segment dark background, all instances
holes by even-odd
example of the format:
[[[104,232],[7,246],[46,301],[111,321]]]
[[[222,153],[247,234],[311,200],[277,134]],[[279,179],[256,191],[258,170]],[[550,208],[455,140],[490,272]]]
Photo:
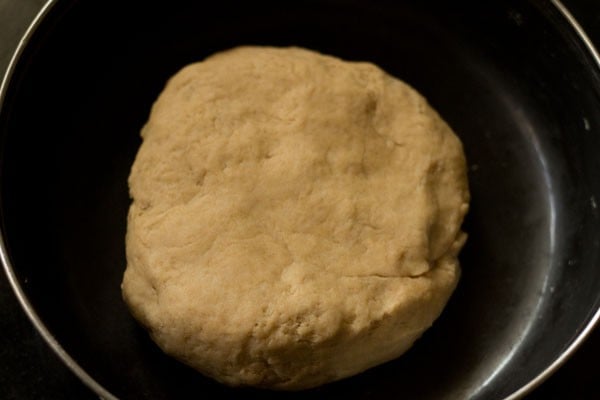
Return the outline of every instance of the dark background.
[[[65,367],[37,333],[21,309],[3,273],[0,274],[0,399],[92,399],[97,397],[90,391]],[[595,382],[600,376],[600,370],[597,365],[600,354],[600,329],[596,329],[588,340],[560,370],[531,394],[526,399],[600,399],[600,386]],[[44,4],[44,0],[0,0],[0,72],[4,71],[20,37],[37,11]],[[600,47],[600,0],[564,0],[563,2],[576,17],[595,43]]]

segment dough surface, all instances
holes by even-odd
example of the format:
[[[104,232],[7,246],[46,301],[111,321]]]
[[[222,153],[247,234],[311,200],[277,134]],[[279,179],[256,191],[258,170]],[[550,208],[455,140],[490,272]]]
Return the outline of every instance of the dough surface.
[[[247,385],[278,389],[302,389],[341,379],[402,355],[439,315],[460,278],[457,255],[466,238],[459,228],[468,208],[469,196],[462,145],[448,126],[417,92],[372,64],[344,61],[299,48],[242,47],[217,54],[185,68],[172,77],[153,106],[129,180],[132,203],[129,211],[126,241],[127,265],[122,285],[124,298],[134,315],[149,331],[152,338],[164,351],[205,374],[229,385]]]

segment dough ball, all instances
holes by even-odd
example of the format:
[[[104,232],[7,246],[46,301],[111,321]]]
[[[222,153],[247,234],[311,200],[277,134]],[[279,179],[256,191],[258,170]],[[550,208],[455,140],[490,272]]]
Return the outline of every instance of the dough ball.
[[[394,358],[405,352],[439,315],[460,278],[457,254],[466,239],[460,228],[469,200],[463,145],[448,126],[415,90],[369,63],[349,62],[300,48],[241,47],[218,54],[188,66],[172,77],[152,108],[129,180],[131,198],[126,241],[127,265],[122,286],[124,298],[135,317],[148,329],[152,338],[165,352],[222,383],[280,389],[304,389],[347,377]]]

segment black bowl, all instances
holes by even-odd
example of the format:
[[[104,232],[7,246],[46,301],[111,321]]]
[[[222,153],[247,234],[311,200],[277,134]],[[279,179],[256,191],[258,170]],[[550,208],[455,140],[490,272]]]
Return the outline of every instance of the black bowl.
[[[275,398],[310,398],[343,395],[349,398],[462,398],[487,399],[519,396],[544,379],[572,352],[600,316],[600,72],[598,56],[558,1],[360,1],[356,0],[219,2],[91,2],[66,0],[49,2],[23,47],[4,87],[0,117],[1,158],[0,171],[3,257],[7,273],[38,329],[76,373],[103,397],[172,399],[187,396]],[[228,388],[209,380],[161,353],[131,317],[121,299],[119,285],[125,265],[124,237],[129,203],[127,177],[140,141],[139,131],[167,78],[188,62],[198,61],[214,52],[244,44],[302,46],[348,59],[372,61],[421,91],[463,139],[469,163],[472,207],[464,226],[471,236],[462,254],[463,278],[443,315],[405,356],[354,377],[310,391],[287,393]]]

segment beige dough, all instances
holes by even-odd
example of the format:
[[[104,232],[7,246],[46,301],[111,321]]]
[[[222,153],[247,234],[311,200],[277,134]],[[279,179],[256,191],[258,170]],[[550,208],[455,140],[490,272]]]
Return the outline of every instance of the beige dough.
[[[469,197],[462,146],[449,127],[415,90],[369,63],[348,62],[299,48],[242,47],[218,54],[184,68],[171,79],[159,97],[142,132],[143,142],[128,179],[132,198],[126,242],[127,265],[122,286],[124,298],[135,316],[149,331],[155,342],[166,352],[210,377],[231,385],[248,385],[279,389],[303,389],[343,378],[402,355],[438,317],[457,283],[459,272],[457,255],[466,238],[459,228],[468,207]]]

